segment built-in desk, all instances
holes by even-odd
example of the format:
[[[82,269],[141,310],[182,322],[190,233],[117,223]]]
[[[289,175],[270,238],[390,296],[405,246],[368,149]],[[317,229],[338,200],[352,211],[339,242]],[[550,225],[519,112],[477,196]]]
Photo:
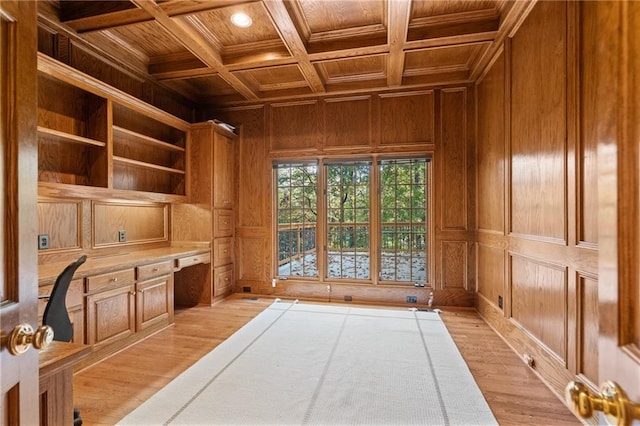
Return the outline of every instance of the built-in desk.
[[[73,366],[91,353],[92,347],[85,345],[54,341],[45,348],[39,351],[39,377],[40,425],[73,425]]]
[[[194,247],[184,246],[176,247],[167,247],[145,250],[125,250],[121,253],[88,257],[86,262],[80,266],[74,275],[74,278],[83,278],[89,276],[102,274],[118,270],[138,267],[166,260],[172,261],[176,270],[180,270],[183,264],[210,263],[210,248],[199,246]],[[70,262],[39,264],[38,277],[39,286],[54,284],[57,277]]]
[[[209,246],[171,246],[145,250],[125,250],[121,253],[91,256],[77,269],[67,295],[67,306],[74,329],[73,342],[86,344],[92,348],[92,353],[76,365],[77,370],[90,365],[168,326],[173,323],[174,301],[180,299],[180,289],[175,300],[174,274],[189,274],[188,270],[193,269],[195,273],[188,278],[190,282],[201,280],[199,284],[200,291],[210,293],[211,282],[210,275],[203,274],[201,270],[211,270],[211,252]],[[44,299],[49,294],[57,277],[69,261],[39,265],[39,293]],[[39,309],[44,310],[45,299]]]

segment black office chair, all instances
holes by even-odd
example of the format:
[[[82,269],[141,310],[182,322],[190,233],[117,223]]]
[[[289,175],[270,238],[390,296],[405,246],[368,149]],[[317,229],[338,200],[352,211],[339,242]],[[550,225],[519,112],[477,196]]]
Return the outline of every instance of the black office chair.
[[[73,329],[67,309],[66,304],[66,296],[73,276],[77,269],[86,261],[87,257],[84,255],[77,260],[66,267],[57,278],[44,311],[42,324],[51,326],[54,332],[54,336],[53,340],[59,341],[70,342],[73,337]]]
[[[73,329],[67,309],[66,304],[66,297],[72,278],[76,271],[87,259],[85,254],[77,260],[66,267],[57,278],[44,311],[42,325],[49,325],[54,330],[54,336],[53,340],[66,342],[70,342],[73,337]],[[78,409],[74,408],[74,426],[81,426],[83,422]]]

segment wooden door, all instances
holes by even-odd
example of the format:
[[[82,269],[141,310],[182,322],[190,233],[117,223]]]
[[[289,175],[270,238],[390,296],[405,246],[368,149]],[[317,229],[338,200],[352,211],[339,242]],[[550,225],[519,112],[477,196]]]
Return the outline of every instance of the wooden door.
[[[614,381],[632,401],[640,403],[640,156],[640,2],[612,2],[596,2],[596,17],[598,37],[597,57],[596,114],[596,128],[598,143],[599,180],[598,187],[599,209],[599,380],[602,387],[599,392],[582,391],[581,402],[577,404],[578,389],[572,384],[567,389],[568,403],[573,396],[574,411],[580,411],[578,406],[582,406],[582,416],[588,416],[592,408],[597,409],[597,400],[613,390],[605,382]],[[610,423],[630,424],[633,416],[640,417],[640,412],[626,408],[609,408],[605,406],[600,409],[611,412],[606,417]]]
[[[39,422],[38,395],[38,352],[32,348],[20,355],[11,355],[8,350],[6,337],[17,324],[28,324],[35,329],[37,325],[37,207],[36,74],[36,3],[32,1],[0,0],[0,205],[2,209],[0,220],[0,257],[2,261],[0,269],[0,331],[2,335],[2,346],[0,350],[0,423],[8,425],[33,425]]]

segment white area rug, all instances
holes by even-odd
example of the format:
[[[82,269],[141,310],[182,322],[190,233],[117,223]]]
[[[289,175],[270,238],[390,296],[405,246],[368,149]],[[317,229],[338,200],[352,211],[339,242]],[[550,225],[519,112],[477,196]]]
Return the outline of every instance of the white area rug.
[[[339,306],[274,302],[272,305],[122,420],[120,425],[304,425],[488,425],[497,423],[438,313],[409,310],[374,309]]]

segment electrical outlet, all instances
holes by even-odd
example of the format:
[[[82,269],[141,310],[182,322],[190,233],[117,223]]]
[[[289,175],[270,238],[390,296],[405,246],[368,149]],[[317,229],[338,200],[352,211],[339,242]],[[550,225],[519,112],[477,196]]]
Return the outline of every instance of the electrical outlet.
[[[503,298],[500,294],[498,297],[498,306],[501,310],[503,307]]]
[[[126,242],[126,231],[124,230],[119,230],[118,233],[118,241],[121,242]]]
[[[272,287],[276,287],[277,285],[277,280],[278,279],[274,278],[272,280]]]
[[[407,296],[406,299],[407,303],[417,303],[417,296]]]
[[[47,234],[41,234],[39,235],[38,236],[38,249],[40,250],[49,248],[49,235]]]

